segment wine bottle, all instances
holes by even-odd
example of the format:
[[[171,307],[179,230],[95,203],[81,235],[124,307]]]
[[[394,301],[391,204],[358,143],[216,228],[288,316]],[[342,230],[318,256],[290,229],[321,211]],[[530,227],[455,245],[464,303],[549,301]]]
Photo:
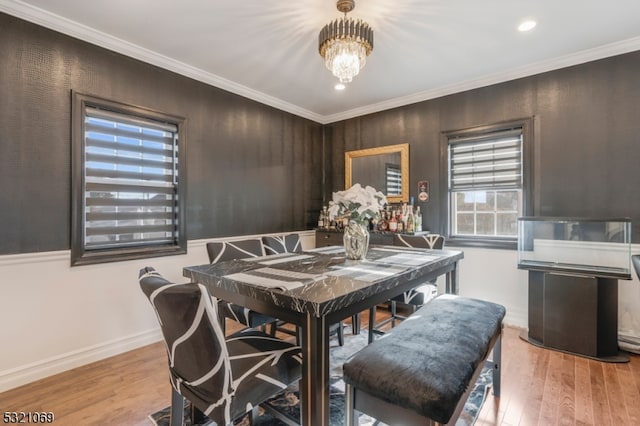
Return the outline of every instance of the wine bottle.
[[[407,210],[406,227],[406,232],[412,234],[415,232],[415,219],[413,211],[413,206],[409,205]]]

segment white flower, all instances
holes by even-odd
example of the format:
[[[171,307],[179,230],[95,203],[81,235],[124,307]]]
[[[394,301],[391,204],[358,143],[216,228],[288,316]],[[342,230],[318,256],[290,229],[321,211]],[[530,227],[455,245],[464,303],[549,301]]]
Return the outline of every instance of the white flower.
[[[369,219],[374,219],[379,217],[379,212],[387,203],[386,196],[381,192],[376,190],[370,186],[363,188],[360,184],[356,184],[344,191],[334,192],[328,208],[330,219],[347,216],[352,220],[363,222]]]

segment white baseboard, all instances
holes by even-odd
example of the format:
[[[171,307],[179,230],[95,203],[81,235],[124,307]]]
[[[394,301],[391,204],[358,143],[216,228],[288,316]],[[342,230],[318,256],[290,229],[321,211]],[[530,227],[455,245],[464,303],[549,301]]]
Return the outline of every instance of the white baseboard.
[[[36,362],[0,372],[0,393],[53,375],[138,348],[162,340],[160,328],[143,332],[78,350]]]
[[[512,326],[514,327],[528,329],[528,312],[520,309],[512,308],[508,308],[503,322],[506,325]]]

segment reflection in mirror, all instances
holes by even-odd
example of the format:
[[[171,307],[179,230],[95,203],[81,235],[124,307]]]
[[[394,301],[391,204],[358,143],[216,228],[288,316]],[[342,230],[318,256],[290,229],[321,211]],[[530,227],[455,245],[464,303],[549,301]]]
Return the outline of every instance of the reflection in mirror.
[[[345,188],[350,188],[354,183],[359,183],[363,186],[369,185],[385,193],[390,203],[408,201],[408,143],[389,146],[345,152]]]

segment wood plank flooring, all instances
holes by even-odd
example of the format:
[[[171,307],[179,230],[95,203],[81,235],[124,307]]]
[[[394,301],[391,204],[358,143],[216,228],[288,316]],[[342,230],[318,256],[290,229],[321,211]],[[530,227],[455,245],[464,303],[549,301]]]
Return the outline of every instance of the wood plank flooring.
[[[633,426],[640,425],[640,355],[631,355],[631,363],[615,364],[605,363],[533,346],[519,338],[520,329],[506,327],[504,333],[502,359],[502,396],[496,399],[490,394],[476,422],[477,426],[496,425],[512,426],[519,425],[562,425]],[[56,417],[54,424],[59,426],[96,425],[150,425],[147,415],[169,405],[170,397],[166,355],[163,343],[157,343],[44,379],[0,394],[0,411],[52,411]],[[363,329],[368,324],[368,316],[363,312]],[[389,314],[379,309],[379,319]],[[229,325],[229,332],[235,328]]]

